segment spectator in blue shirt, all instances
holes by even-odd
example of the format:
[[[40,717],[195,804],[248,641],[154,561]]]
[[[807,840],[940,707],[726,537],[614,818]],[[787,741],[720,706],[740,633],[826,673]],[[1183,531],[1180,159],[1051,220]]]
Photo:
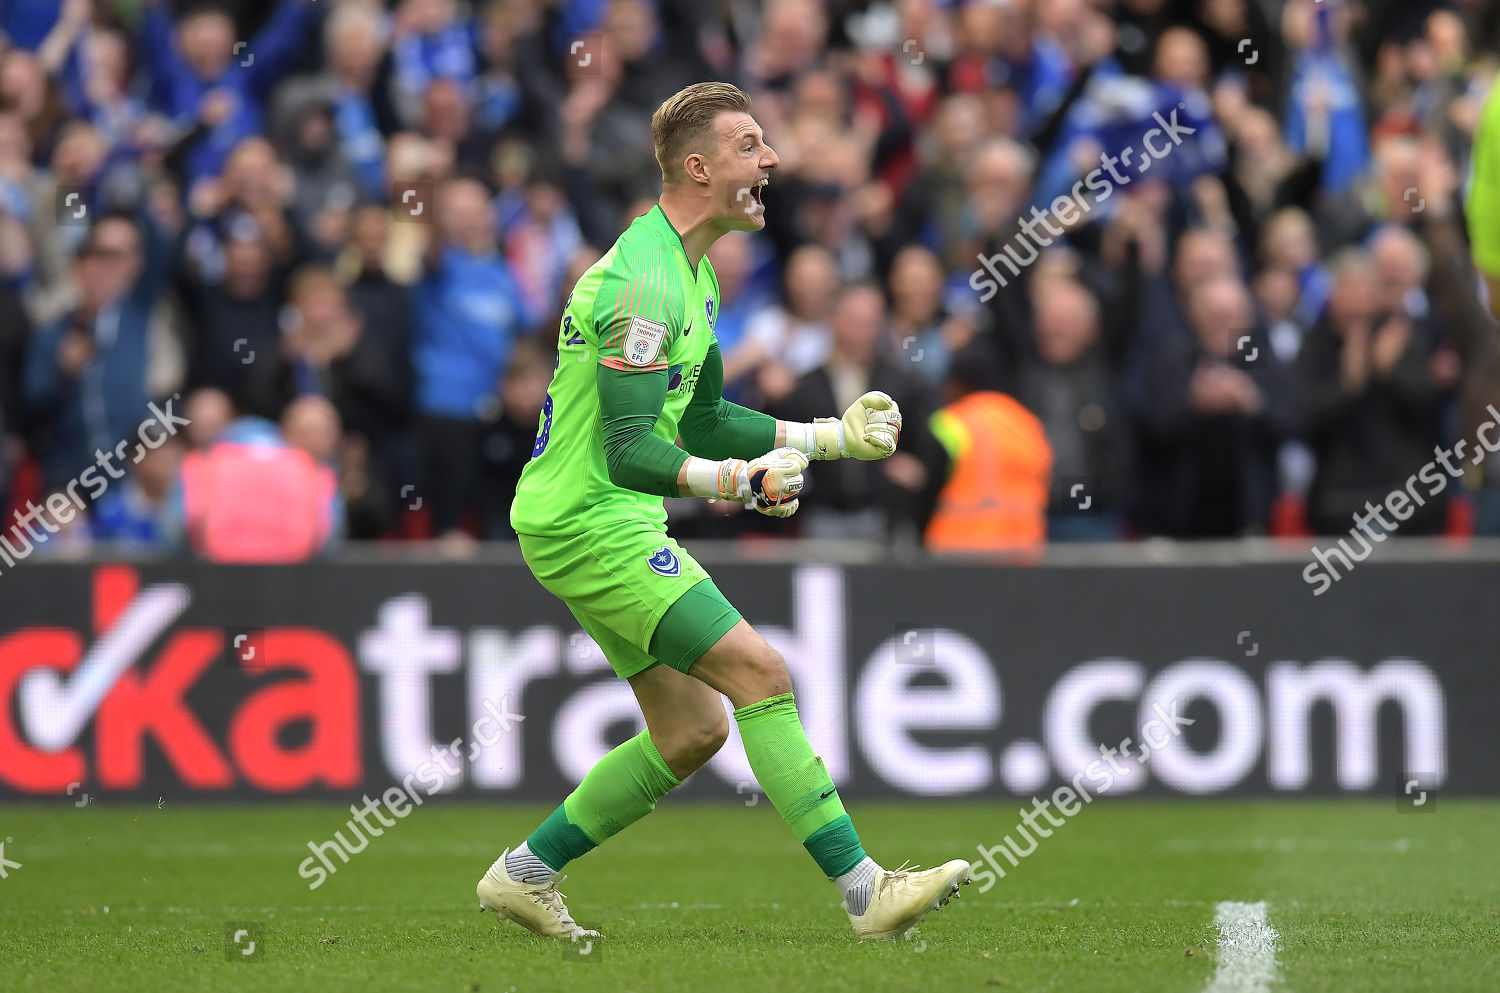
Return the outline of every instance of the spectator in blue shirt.
[[[314,0],[281,0],[258,35],[247,43],[235,41],[235,24],[225,11],[209,6],[196,8],[179,22],[175,32],[169,11],[161,0],[147,0],[142,20],[140,52],[148,67],[154,103],[185,130],[195,126],[204,98],[214,90],[224,93],[231,103],[227,113],[198,140],[187,156],[186,171],[190,182],[217,174],[231,150],[245,137],[265,131],[261,103],[299,53],[318,13]]]
[[[494,239],[490,196],[484,184],[472,179],[452,179],[439,188],[436,197],[436,229],[428,254],[426,272],[416,288],[414,358],[417,404],[427,480],[424,493],[431,505],[435,532],[441,535],[457,530],[466,515],[477,509],[479,490],[478,469],[485,416],[495,409],[495,386],[503,377],[515,337],[528,331],[533,319]]]
[[[379,71],[386,49],[386,24],[379,7],[366,3],[343,3],[333,10],[324,25],[324,72],[317,76],[305,77],[281,90],[310,92],[330,107],[339,153],[355,172],[362,198],[383,198],[388,192],[385,173],[385,130],[395,129],[394,113],[378,87]]]
[[[974,4],[964,5],[957,14],[958,37],[964,47],[952,66],[954,88],[962,91],[981,92],[992,89],[1007,89],[1015,94],[1019,102],[1021,128],[1028,136],[1038,130],[1063,101],[1073,80],[1073,69],[1066,50],[1046,32],[1036,30],[1037,14],[1032,6],[1020,4]]]
[[[1153,78],[1128,77],[1113,59],[1103,59],[1095,68],[1085,93],[1067,110],[1061,131],[1037,177],[1034,204],[1045,211],[1058,197],[1079,192],[1078,182],[1098,167],[1109,168],[1097,177],[1114,190],[1146,177],[1184,189],[1203,174],[1222,174],[1228,166],[1228,145],[1214,117],[1208,93],[1210,64],[1203,40],[1187,28],[1171,28],[1157,42]],[[1088,189],[1100,199],[1100,213],[1109,216],[1119,207],[1119,198],[1104,198],[1095,184]]]
[[[504,232],[502,249],[533,313],[546,313],[572,289],[572,283],[564,284],[571,260],[584,243],[576,218],[563,192],[546,179],[535,179],[522,190],[512,191],[510,197],[497,198],[497,230]]]
[[[409,127],[415,126],[421,118],[421,98],[432,82],[442,79],[458,83],[468,97],[474,96],[476,79],[481,67],[478,32],[473,21],[459,17],[455,0],[403,0],[397,15],[395,40],[392,46],[393,71],[393,95],[402,121]]]
[[[64,484],[96,460],[96,450],[113,451],[118,443],[134,437],[139,423],[148,416],[146,385],[148,321],[163,288],[168,269],[166,248],[148,221],[146,246],[135,221],[127,215],[109,214],[98,220],[74,267],[80,298],[76,307],[40,331],[28,347],[22,383],[22,401],[30,417],[47,421],[47,437],[36,453],[42,466],[45,486]]]
[[[17,48],[34,51],[39,48],[60,17],[64,4],[61,0],[0,0],[0,32]]]
[[[75,118],[87,120],[96,127],[113,149],[134,150],[139,145],[140,129],[147,116],[145,103],[129,90],[129,43],[125,36],[117,31],[89,27],[79,32],[70,47],[59,73],[60,89],[69,110]]]
[[[109,544],[118,549],[155,551],[167,550],[168,546],[159,524],[183,455],[183,442],[173,435],[155,449],[144,450],[140,462],[130,467],[127,477],[104,492],[90,510],[93,540]]]
[[[1322,191],[1335,196],[1350,188],[1369,165],[1370,151],[1363,99],[1358,80],[1347,63],[1341,40],[1348,33],[1349,19],[1327,5],[1312,11],[1310,19],[1299,17],[1288,19],[1287,41],[1295,48],[1291,60],[1291,74],[1284,117],[1286,142],[1293,151],[1325,160],[1322,171]]]

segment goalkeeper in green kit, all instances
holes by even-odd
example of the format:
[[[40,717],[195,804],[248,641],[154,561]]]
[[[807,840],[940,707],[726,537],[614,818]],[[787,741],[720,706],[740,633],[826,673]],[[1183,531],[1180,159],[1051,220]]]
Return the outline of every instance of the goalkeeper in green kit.
[[[1474,140],[1472,156],[1472,173],[1466,205],[1467,220],[1474,262],[1484,282],[1489,310],[1493,316],[1500,318],[1500,81],[1496,81],[1484,102]]]
[[[814,753],[798,718],[786,663],[720,593],[703,568],[667,534],[663,497],[689,496],[751,503],[763,513],[784,518],[794,513],[808,459],[881,459],[894,453],[902,425],[898,406],[888,395],[868,392],[839,418],[789,424],[722,399],[722,365],[714,330],[719,285],[705,251],[723,233],[764,227],[762,192],[779,160],[750,114],[747,96],[728,83],[692,84],[663,103],[651,120],[655,154],[664,176],[660,202],[633,224],[573,288],[559,333],[558,364],[543,409],[533,455],[520,480],[511,516],[526,563],[543,586],[564,601],[621,678],[629,680],[647,728],[603,757],[559,807],[520,844],[497,859],[476,886],[480,904],[542,936],[598,936],[574,922],[556,887],[561,869],[640,818],[718,750],[729,733],[721,693],[730,699],[750,766],[764,792],[825,876],[837,883],[856,934],[861,938],[897,938],[971,879],[969,863],[959,859],[927,871],[883,869],[867,855],[823,763]]]

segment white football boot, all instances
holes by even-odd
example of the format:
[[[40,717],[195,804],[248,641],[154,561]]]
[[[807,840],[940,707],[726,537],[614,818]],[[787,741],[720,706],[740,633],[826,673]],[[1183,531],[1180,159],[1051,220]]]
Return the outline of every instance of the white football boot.
[[[505,853],[486,871],[476,887],[481,912],[487,909],[495,911],[500,919],[511,919],[534,933],[546,937],[570,938],[601,937],[597,931],[584,929],[573,920],[556,885],[566,876],[561,876],[544,883],[526,883],[513,880],[505,869]]]
[[[849,914],[854,931],[861,941],[869,939],[892,939],[902,937],[931,911],[941,909],[949,899],[959,897],[959,887],[972,881],[971,864],[962,860],[952,860],[936,868],[918,871],[917,867],[904,865],[894,871],[877,868],[870,902],[862,915]]]

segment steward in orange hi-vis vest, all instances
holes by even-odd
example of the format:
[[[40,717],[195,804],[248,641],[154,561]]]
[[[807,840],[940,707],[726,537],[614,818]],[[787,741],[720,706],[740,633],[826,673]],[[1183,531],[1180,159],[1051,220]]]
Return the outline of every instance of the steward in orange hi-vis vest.
[[[932,415],[932,429],[952,456],[952,467],[924,536],[927,549],[942,552],[1015,552],[1028,561],[1038,557],[1045,542],[1052,453],[1040,421],[1017,401],[1003,393],[983,390],[967,394]]]

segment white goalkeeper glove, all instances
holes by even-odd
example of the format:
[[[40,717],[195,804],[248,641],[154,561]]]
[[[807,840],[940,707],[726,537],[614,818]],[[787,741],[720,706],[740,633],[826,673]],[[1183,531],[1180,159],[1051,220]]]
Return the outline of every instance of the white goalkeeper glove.
[[[798,495],[805,484],[802,473],[808,466],[807,454],[790,447],[783,446],[753,460],[729,459],[720,462],[690,457],[685,467],[689,493],[713,500],[728,500],[751,505],[761,514],[783,518],[792,516],[799,507]]]
[[[809,425],[800,425],[811,433],[811,444],[805,449],[812,459],[833,459],[849,456],[865,462],[887,458],[896,451],[902,425],[901,414],[898,404],[886,393],[871,391],[858,398],[846,411],[841,419],[819,418]]]

